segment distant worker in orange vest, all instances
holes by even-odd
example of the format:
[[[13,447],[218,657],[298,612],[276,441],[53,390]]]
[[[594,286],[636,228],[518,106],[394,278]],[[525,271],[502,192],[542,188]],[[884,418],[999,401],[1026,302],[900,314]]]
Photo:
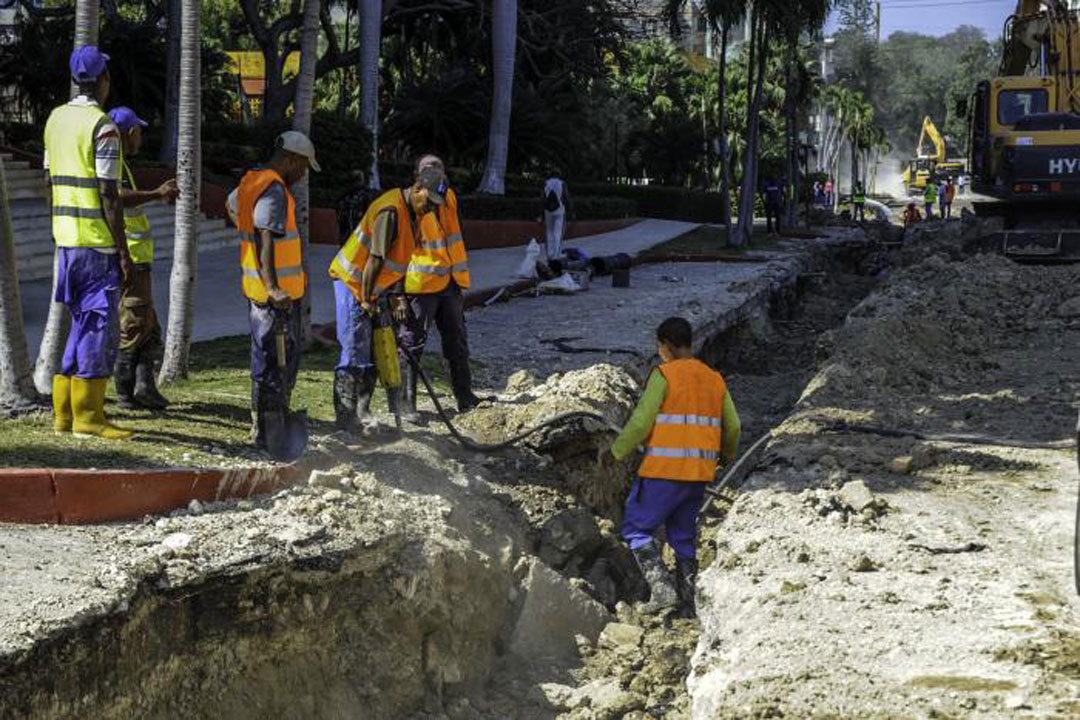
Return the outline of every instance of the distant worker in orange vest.
[[[376,368],[372,350],[376,301],[387,296],[395,317],[408,318],[408,301],[404,293],[404,280],[422,220],[440,207],[431,199],[430,193],[437,192],[445,179],[441,171],[431,170],[419,174],[412,187],[390,190],[373,201],[330,266],[329,272],[334,281],[337,337],[342,350],[335,370],[334,391],[335,422],[339,429],[354,432],[369,424],[371,397],[376,383]],[[388,398],[392,410],[401,402],[395,393]]]
[[[428,154],[417,161],[417,178],[431,172],[439,177],[440,183],[427,192],[428,198],[438,209],[424,216],[419,223],[419,233],[405,277],[405,292],[409,299],[408,318],[399,318],[399,344],[401,352],[419,363],[432,323],[438,327],[443,353],[449,367],[451,384],[460,411],[465,412],[475,407],[482,401],[473,393],[464,310],[464,291],[470,287],[468,260],[458,215],[456,194],[449,188],[442,159]],[[408,357],[402,357],[404,395],[401,418],[415,423],[419,417],[416,410],[417,375]]]
[[[257,447],[268,449],[268,418],[287,417],[289,402],[299,369],[301,302],[309,286],[303,266],[302,246],[296,223],[294,198],[290,188],[311,170],[320,171],[313,144],[307,136],[297,131],[286,131],[277,138],[274,152],[268,163],[248,171],[228,199],[229,212],[241,234],[241,252],[242,288],[250,307],[253,436]],[[284,334],[284,373],[279,368],[277,337],[280,332]]]
[[[664,363],[651,373],[637,407],[609,452],[618,461],[624,460],[640,445],[645,445],[645,455],[626,502],[621,533],[635,556],[652,594],[642,608],[646,612],[666,611],[678,605],[681,617],[695,616],[694,593],[697,571],[696,548],[697,516],[704,499],[705,488],[714,478],[718,463],[729,464],[735,456],[742,426],[722,375],[693,356],[691,324],[681,317],[664,319],[657,331],[658,352]],[[653,535],[662,525],[676,556],[676,574],[674,587]]]

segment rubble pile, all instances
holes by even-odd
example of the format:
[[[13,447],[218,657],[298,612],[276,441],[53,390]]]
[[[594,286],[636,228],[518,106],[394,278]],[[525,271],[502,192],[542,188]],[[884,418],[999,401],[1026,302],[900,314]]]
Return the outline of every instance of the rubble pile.
[[[1080,339],[1080,267],[1020,266],[996,255],[955,260],[933,253],[922,262],[898,270],[851,312],[843,326],[821,338],[819,367],[792,414],[781,424],[723,524],[707,540],[718,556],[698,582],[702,632],[689,679],[694,718],[875,715],[892,710],[925,717],[1012,716],[1027,708],[1037,715],[1073,716],[1080,675],[1052,660],[1077,643],[1079,608],[1070,573],[1076,459],[1065,442],[1073,430],[1080,387],[1075,348]]]

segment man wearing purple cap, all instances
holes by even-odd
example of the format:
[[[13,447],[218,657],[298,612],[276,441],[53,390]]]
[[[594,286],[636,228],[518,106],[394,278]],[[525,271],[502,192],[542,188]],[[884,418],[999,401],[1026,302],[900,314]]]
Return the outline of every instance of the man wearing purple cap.
[[[120,298],[119,311],[120,332],[119,351],[114,372],[114,381],[120,406],[127,408],[165,409],[169,403],[156,388],[155,365],[163,349],[160,326],[154,309],[151,283],[154,246],[149,219],[141,206],[153,201],[173,201],[179,195],[175,179],[168,180],[152,191],[139,191],[127,161],[138,154],[142,144],[142,128],[148,126],[131,108],[120,106],[110,111],[109,116],[119,129],[122,140],[124,175],[120,195],[124,210],[125,233],[134,268]]]
[[[105,389],[117,355],[119,336],[118,303],[121,287],[129,282],[133,269],[125,234],[123,209],[119,192],[122,152],[119,130],[99,105],[107,99],[111,82],[106,66],[109,58],[94,46],[82,46],[71,54],[69,66],[79,92],[73,100],[53,110],[45,126],[45,163],[50,175],[52,202],[52,234],[57,247],[57,274],[54,300],[66,304],[73,320],[60,370],[53,380],[54,430],[111,439],[128,439],[133,432],[111,425],[104,415]]]

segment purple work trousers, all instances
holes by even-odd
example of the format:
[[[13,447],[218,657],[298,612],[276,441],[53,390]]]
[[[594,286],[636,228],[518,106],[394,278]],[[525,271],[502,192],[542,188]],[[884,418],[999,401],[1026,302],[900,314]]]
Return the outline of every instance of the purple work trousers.
[[[637,477],[633,484],[625,507],[621,533],[632,551],[654,540],[653,535],[660,527],[664,526],[667,541],[679,557],[689,559],[696,558],[696,542],[697,516],[703,502],[706,483],[674,481]]]
[[[99,378],[111,376],[119,345],[120,334],[118,308],[121,275],[118,256],[83,247],[59,247],[58,252],[57,279],[54,301],[65,304],[70,312],[72,323],[60,369],[60,374],[87,379]]]

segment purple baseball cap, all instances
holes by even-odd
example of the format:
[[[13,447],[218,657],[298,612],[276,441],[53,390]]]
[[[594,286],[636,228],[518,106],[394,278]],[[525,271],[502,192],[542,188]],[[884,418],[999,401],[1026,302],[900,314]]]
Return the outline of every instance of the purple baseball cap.
[[[105,71],[109,56],[103,53],[95,46],[87,45],[75,49],[70,56],[69,65],[72,77],[77,81],[84,82],[95,80]]]
[[[125,106],[119,106],[109,111],[108,115],[122,132],[128,132],[136,126],[147,127],[148,123],[137,116],[134,110]]]

